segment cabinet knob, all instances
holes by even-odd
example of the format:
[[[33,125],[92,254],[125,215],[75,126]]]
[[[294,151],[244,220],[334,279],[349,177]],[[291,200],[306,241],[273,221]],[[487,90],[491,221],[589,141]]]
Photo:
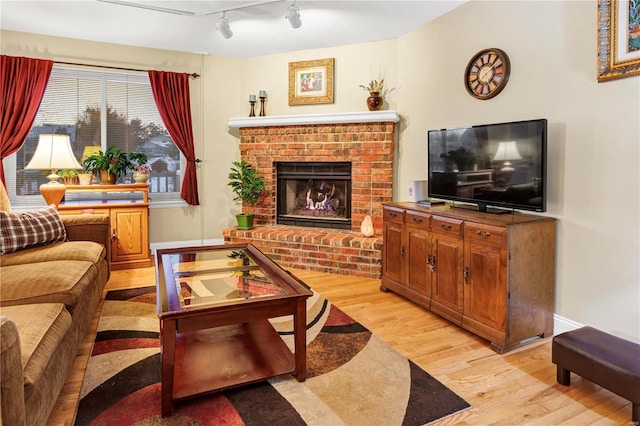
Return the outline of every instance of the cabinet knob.
[[[447,230],[451,230],[451,225],[449,224],[440,224],[440,227],[443,229]]]
[[[114,229],[111,236],[111,240],[114,242],[117,241],[118,237],[117,236],[117,231],[118,230]]]
[[[389,216],[392,218],[396,218],[397,216],[397,214],[395,213],[389,213]]]
[[[489,232],[488,231],[483,234],[480,230],[477,230],[476,232],[478,236],[487,238],[490,237],[491,233]]]
[[[405,254],[405,249],[406,248],[402,247],[400,249],[400,254],[403,258]]]
[[[469,270],[469,268],[465,266],[463,274],[465,282],[468,284]]]
[[[414,223],[422,223],[422,219],[419,219],[415,217],[412,218],[414,219],[412,219]]]

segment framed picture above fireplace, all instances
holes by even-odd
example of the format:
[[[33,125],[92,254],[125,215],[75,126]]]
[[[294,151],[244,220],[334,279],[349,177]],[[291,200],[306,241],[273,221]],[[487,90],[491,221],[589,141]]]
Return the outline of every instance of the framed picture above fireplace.
[[[334,102],[334,57],[325,59],[291,62],[289,64],[289,105],[321,104]]]

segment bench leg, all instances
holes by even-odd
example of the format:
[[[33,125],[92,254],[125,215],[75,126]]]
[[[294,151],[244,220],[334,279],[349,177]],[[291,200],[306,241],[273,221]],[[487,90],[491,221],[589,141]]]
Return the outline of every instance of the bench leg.
[[[639,425],[640,419],[640,404],[636,403],[632,403],[632,423],[636,425]]]
[[[564,368],[559,365],[557,367],[557,382],[561,384],[566,386],[570,385],[570,370]]]

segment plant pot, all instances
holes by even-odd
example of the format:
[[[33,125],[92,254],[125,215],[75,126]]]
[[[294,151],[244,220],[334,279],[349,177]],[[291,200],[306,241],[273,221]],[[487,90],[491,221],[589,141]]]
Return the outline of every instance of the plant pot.
[[[254,220],[255,214],[243,213],[236,215],[237,222],[238,224],[237,229],[242,230],[249,230],[254,228],[253,224]]]
[[[115,184],[117,180],[117,176],[109,171],[110,170],[99,170],[100,182],[102,184]]]
[[[80,173],[82,174],[78,174],[79,185],[91,185],[93,177],[93,173]]]
[[[136,183],[142,183],[147,182],[150,176],[150,173],[146,172],[138,171],[134,171],[133,174],[133,178]]]
[[[375,111],[380,109],[382,105],[383,101],[382,97],[379,92],[370,92],[370,96],[367,99],[367,105],[369,110],[371,111]]]

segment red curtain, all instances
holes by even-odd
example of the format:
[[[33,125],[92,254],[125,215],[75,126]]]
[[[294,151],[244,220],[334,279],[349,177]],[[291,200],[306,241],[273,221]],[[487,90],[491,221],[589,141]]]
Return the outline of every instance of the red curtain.
[[[162,119],[171,137],[187,160],[186,168],[181,192],[181,196],[189,205],[199,205],[198,190],[196,174],[196,163],[201,161],[195,158],[195,153],[190,105],[189,74],[185,73],[178,73],[150,70],[148,73],[155,101]]]
[[[20,149],[32,126],[46,88],[54,61],[20,57],[15,57],[0,55],[0,82],[1,86],[0,101],[0,177],[3,183],[6,184],[2,160]]]

